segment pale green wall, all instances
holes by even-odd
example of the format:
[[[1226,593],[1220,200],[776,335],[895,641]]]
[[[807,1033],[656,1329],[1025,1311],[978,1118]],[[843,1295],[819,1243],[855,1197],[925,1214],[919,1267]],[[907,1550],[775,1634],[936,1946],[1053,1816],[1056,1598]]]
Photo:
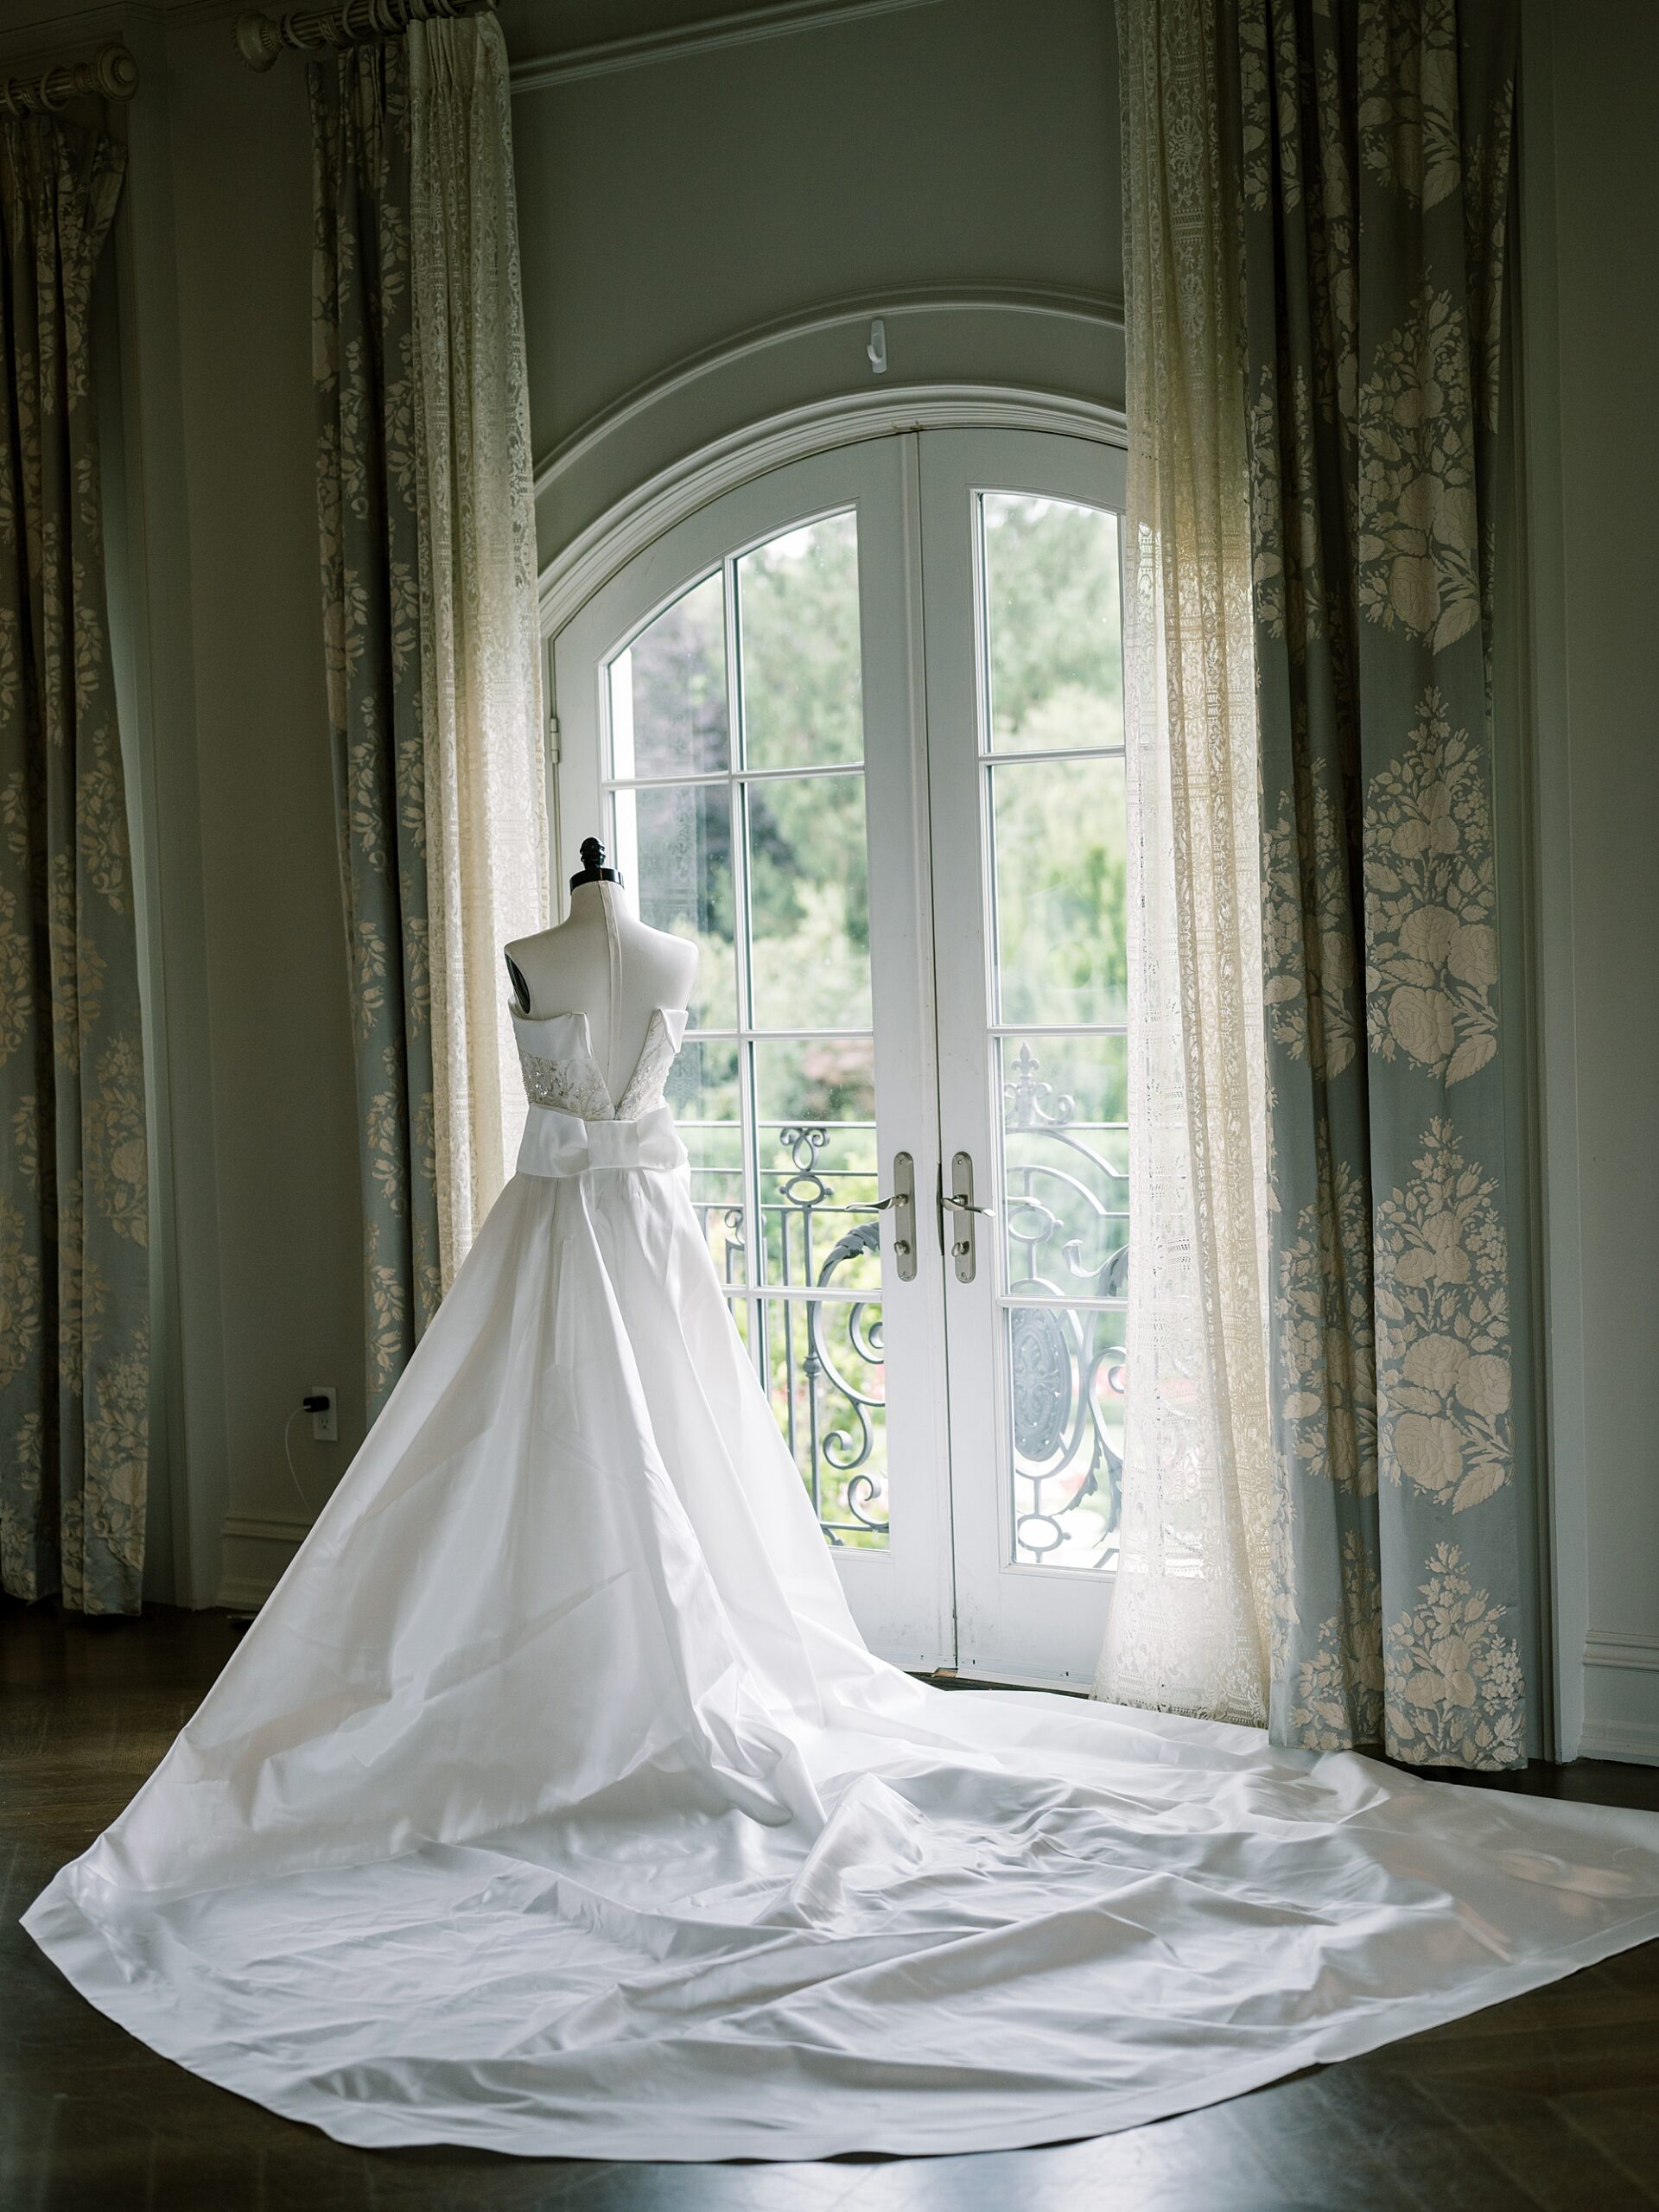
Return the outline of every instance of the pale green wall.
[[[1659,8],[1646,0],[1563,0],[1527,10],[1523,285],[1527,325],[1539,793],[1540,956],[1554,1433],[1558,1532],[1557,1580],[1565,1748],[1603,1752],[1659,1761],[1659,653],[1653,609],[1659,493],[1655,364],[1659,358]]]
[[[550,86],[515,99],[514,124],[535,442],[540,454],[633,385],[744,328],[851,293],[994,280],[1122,296],[1116,46],[1109,7],[1091,0],[935,0],[935,4]],[[501,16],[514,55],[539,51],[554,10],[508,0]]]
[[[304,1517],[281,1453],[283,1421],[313,1382],[340,1389],[343,1435],[362,1427],[361,1236],[344,943],[321,670],[310,342],[310,154],[303,71],[293,65],[257,78],[229,51],[224,22],[181,22],[169,37],[176,251],[202,870],[216,1148],[227,1510],[232,1519]],[[295,1464],[315,1500],[343,1472],[348,1452],[312,1443],[305,1418],[295,1422]],[[257,1578],[270,1540],[233,1536],[226,1551],[227,1573]],[[197,1579],[199,1600],[218,1592]]]

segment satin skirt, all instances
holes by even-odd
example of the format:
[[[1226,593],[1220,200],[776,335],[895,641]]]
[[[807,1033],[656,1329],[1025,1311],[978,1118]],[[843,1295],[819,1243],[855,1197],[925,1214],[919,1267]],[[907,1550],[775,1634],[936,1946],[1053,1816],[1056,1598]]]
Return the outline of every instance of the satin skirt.
[[[380,1421],[236,1656],[128,1811],[33,1904],[24,1924],[80,1992],[137,2037],[207,2079],[358,2146],[437,2142],[614,2160],[963,2152],[1107,2132],[1179,2112],[1459,2016],[1659,1934],[1659,1818],[1411,1780],[1360,1757],[1279,1751],[1259,1732],[1033,1694],[937,1693],[868,1652],[698,1236],[670,1123],[629,1137],[540,1128],[539,1168],[509,1185]]]

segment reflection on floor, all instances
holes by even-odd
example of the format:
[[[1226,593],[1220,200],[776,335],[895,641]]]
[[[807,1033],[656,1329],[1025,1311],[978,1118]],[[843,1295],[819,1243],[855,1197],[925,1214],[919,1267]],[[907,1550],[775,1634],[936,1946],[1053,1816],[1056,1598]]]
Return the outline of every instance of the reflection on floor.
[[[49,1875],[110,1821],[151,1768],[233,1647],[226,1616],[159,1611],[136,1623],[95,1624],[0,1601],[0,2205],[8,2212],[1389,2212],[1547,2208],[1598,2212],[1659,2203],[1659,1943],[1623,1955],[1547,1989],[1344,2065],[1308,2073],[1229,2104],[1116,2136],[1027,2152],[925,2160],[844,2159],[805,2165],[651,2166],[519,2161],[448,2148],[368,2153],[345,2148],[200,2082],[146,2050],[77,1998],[15,1923]],[[1659,1770],[1589,1762],[1531,1771],[1511,1784],[1546,1794],[1659,1808]]]

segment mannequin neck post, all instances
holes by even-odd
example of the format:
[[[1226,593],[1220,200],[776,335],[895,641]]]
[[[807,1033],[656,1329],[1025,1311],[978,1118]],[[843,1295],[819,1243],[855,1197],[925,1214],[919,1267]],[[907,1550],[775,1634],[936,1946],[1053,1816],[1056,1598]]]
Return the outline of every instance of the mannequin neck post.
[[[630,904],[620,885],[613,882],[593,881],[575,884],[569,891],[569,918],[574,921],[601,918],[608,904],[613,912],[629,913]]]

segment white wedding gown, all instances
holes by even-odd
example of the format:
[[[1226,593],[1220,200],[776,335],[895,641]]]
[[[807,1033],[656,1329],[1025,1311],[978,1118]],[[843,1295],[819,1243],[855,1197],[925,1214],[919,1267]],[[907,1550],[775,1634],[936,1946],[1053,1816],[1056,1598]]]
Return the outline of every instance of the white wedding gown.
[[[207,2078],[359,2146],[438,2141],[615,2160],[965,2151],[1114,2130],[1206,2103],[1467,2012],[1659,1934],[1659,1818],[1414,1781],[1360,1757],[1278,1751],[1258,1732],[1034,1694],[942,1694],[868,1652],[700,1239],[664,1088],[684,1017],[663,1012],[615,1112],[577,1015],[520,1025],[531,1107],[520,1164],[384,1414],[275,1593],[194,1717],[124,1815],[34,1904],[24,1924],[85,1996],[147,2044]]]

